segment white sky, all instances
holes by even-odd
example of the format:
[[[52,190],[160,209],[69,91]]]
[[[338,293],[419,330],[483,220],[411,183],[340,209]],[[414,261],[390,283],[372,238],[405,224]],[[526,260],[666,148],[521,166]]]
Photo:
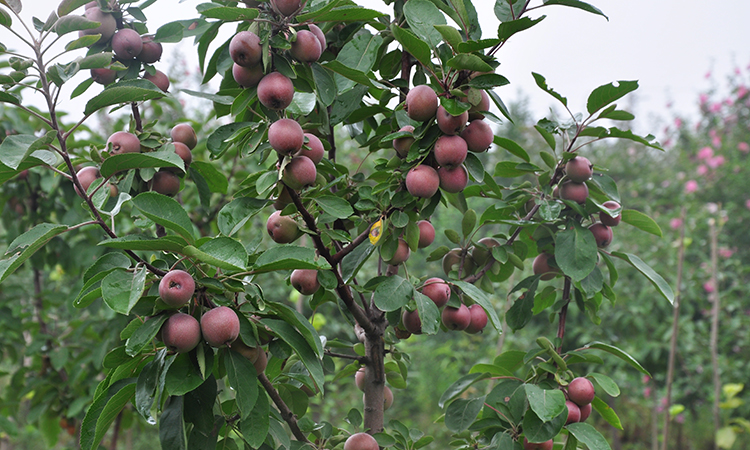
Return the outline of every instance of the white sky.
[[[641,132],[659,134],[654,116],[667,117],[666,104],[672,101],[676,110],[686,115],[695,113],[698,94],[712,87],[712,81],[705,78],[707,71],[715,75],[713,83],[722,84],[725,77],[737,67],[744,69],[750,64],[750,29],[750,0],[724,0],[718,3],[694,0],[591,0],[610,20],[580,10],[558,6],[546,7],[533,12],[532,18],[544,14],[548,17],[533,28],[514,36],[498,54],[502,63],[498,71],[513,83],[496,91],[508,103],[522,95],[527,97],[536,119],[544,116],[554,101],[535,86],[530,72],[538,72],[545,76],[550,86],[567,97],[574,112],[584,110],[588,93],[597,86],[617,80],[639,80],[640,84],[633,111],[639,118],[635,127]],[[160,0],[146,10],[151,32],[168,21],[196,17],[195,7],[201,0]],[[494,0],[475,0],[485,33],[494,33],[498,24],[493,12]],[[25,17],[35,14],[44,20],[48,11],[58,5],[58,0],[23,0]],[[182,44],[182,54],[189,55],[195,53],[188,42]],[[0,28],[0,42],[7,42],[10,36],[7,30]],[[377,0],[366,0],[364,4],[369,7],[377,7]],[[165,44],[165,53],[175,49],[175,44]],[[166,55],[161,61],[170,61]]]

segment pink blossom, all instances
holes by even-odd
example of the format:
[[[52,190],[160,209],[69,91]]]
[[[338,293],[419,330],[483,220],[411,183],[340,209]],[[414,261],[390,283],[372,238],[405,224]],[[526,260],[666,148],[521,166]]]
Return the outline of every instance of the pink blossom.
[[[744,97],[749,92],[747,88],[743,85],[742,85],[738,87],[737,92],[737,97],[740,98]]]
[[[674,122],[674,126],[677,128],[679,128],[681,127],[683,123],[681,119],[679,118],[675,118]]]
[[[708,95],[704,93],[701,93],[699,97],[699,101],[701,105],[704,105],[708,100]]]
[[[674,218],[670,220],[670,228],[674,229],[672,230],[677,230],[681,227],[683,223],[682,219],[678,218]],[[750,200],[747,201],[750,202]]]
[[[644,375],[642,378],[642,383],[646,384],[647,383],[652,379],[647,375]]]
[[[685,183],[685,187],[684,188],[686,193],[692,193],[698,190],[698,183],[694,180],[690,180]]]
[[[720,147],[722,142],[720,137],[719,136],[716,136],[712,137],[712,145],[716,147]]]
[[[724,104],[728,106],[734,105],[732,104],[734,103],[733,100],[731,98],[728,98],[724,100]]]
[[[720,111],[722,106],[721,103],[717,102],[711,105],[709,109],[711,113],[716,113]]]
[[[708,166],[714,169],[715,169],[724,164],[726,159],[722,156],[721,155],[711,158],[710,157],[707,161]]]
[[[703,289],[708,293],[712,293],[716,290],[714,284],[710,281],[703,283]]]
[[[746,208],[750,209],[750,199],[746,200],[745,204]]]
[[[746,153],[750,152],[750,145],[746,142],[739,142],[737,146],[738,150],[742,151],[742,152]]]
[[[685,419],[684,414],[678,414],[675,418],[675,420],[676,422],[681,424],[684,423]]]
[[[707,166],[705,165],[699,165],[696,170],[696,172],[699,176],[703,176],[707,174],[708,170]]]
[[[707,71],[705,75],[704,76],[705,79],[707,79],[711,78],[712,73],[710,72],[712,71]]]
[[[707,159],[712,157],[713,155],[713,149],[710,147],[704,147],[699,150],[699,151],[697,155],[698,159]]]
[[[741,73],[741,71],[739,67],[735,67],[734,71],[735,75],[740,75]]]
[[[733,255],[734,251],[733,249],[723,247],[718,250],[719,255],[723,258],[729,258]]]
[[[643,394],[644,398],[650,398],[651,392],[651,388],[649,387],[647,387],[643,389]]]

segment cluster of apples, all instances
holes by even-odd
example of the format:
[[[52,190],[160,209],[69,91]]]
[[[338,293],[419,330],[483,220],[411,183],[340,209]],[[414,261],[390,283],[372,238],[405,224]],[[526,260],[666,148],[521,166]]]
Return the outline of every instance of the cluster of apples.
[[[186,353],[192,351],[203,339],[211,346],[216,348],[229,346],[250,360],[255,366],[258,373],[263,371],[267,363],[267,355],[261,347],[250,347],[246,345],[239,339],[240,321],[234,310],[224,305],[211,309],[202,314],[200,322],[192,315],[182,312],[177,312],[169,317],[164,323],[160,331],[161,339],[169,349],[178,353]],[[187,305],[193,297],[196,285],[192,276],[186,271],[176,269],[168,272],[160,281],[158,289],[161,300],[167,305],[178,310]]]
[[[483,119],[481,112],[489,110],[489,95],[485,92],[480,90],[480,102],[457,116],[453,116],[439,103],[437,93],[428,85],[418,85],[411,89],[406,97],[405,108],[409,117],[413,120],[423,122],[435,120],[442,134],[436,141],[432,150],[432,155],[436,167],[425,163],[417,165],[406,174],[405,184],[409,193],[418,198],[431,198],[441,187],[445,192],[454,193],[462,191],[468,183],[468,172],[463,164],[469,152],[485,152],[493,142],[493,133],[491,128]],[[416,138],[408,136],[394,139],[393,146],[399,156],[405,158]],[[406,125],[398,131],[414,132],[414,126]]]
[[[184,161],[186,171],[192,161],[192,150],[198,143],[197,136],[191,125],[187,123],[181,123],[173,127],[170,134],[175,153]],[[115,155],[129,153],[141,153],[141,143],[138,135],[125,131],[117,131],[108,138],[106,145],[109,155]],[[180,177],[181,171],[173,168],[164,168],[156,172],[150,182],[150,189],[159,193],[170,196],[176,195],[180,188]],[[88,166],[79,170],[76,174],[85,192],[88,192],[89,187],[101,176],[98,168],[94,166]],[[117,186],[109,184],[110,193],[113,197],[117,195]],[[76,191],[79,196],[83,196],[76,186]]]
[[[466,305],[461,303],[459,307],[448,306],[451,294],[450,285],[440,278],[434,277],[426,280],[421,288],[421,293],[431,299],[438,308],[443,308],[441,315],[442,324],[449,330],[462,331],[472,334],[480,333],[486,327],[488,320],[485,310],[478,304]],[[408,334],[421,334],[422,323],[417,310],[410,311],[405,309],[402,314],[401,324]],[[409,336],[400,333],[403,339]]]
[[[152,64],[160,60],[163,50],[161,43],[155,42],[152,35],[141,35],[135,30],[131,28],[117,28],[117,20],[114,15],[101,9],[95,0],[86,4],[84,15],[87,19],[101,24],[97,27],[80,31],[78,36],[95,35],[99,34],[101,36],[97,44],[109,44],[118,61],[126,63],[136,60],[140,63]],[[117,76],[117,71],[109,68],[96,68],[91,70],[91,77],[95,82],[105,85],[115,82]],[[152,82],[162,91],[167,92],[170,85],[168,77],[162,72],[158,70],[151,72],[147,70],[142,77]]]
[[[575,202],[579,204],[584,204],[589,195],[589,191],[585,182],[593,176],[593,165],[586,157],[576,156],[565,163],[565,175],[553,192],[553,197]],[[612,215],[607,212],[599,211],[599,221],[590,225],[588,229],[593,235],[598,248],[606,248],[613,241],[613,232],[611,227],[617,226],[621,220],[621,214]],[[541,275],[541,280],[549,280],[553,278],[559,273],[559,269],[550,263],[551,255],[542,251],[533,261],[532,268],[535,275]],[[618,211],[622,205],[614,201],[606,201],[601,205],[612,211]]]
[[[566,395],[567,418],[566,425],[572,423],[583,422],[590,416],[592,409],[591,403],[595,396],[595,390],[592,382],[584,377],[577,377],[572,380],[564,391]],[[553,450],[553,439],[544,442],[536,443],[529,442],[525,437],[523,445],[524,450]]]

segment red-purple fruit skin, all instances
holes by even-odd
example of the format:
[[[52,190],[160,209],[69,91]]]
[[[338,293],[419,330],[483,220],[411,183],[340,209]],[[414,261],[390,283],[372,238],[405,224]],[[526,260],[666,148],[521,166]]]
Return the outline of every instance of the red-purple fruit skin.
[[[430,198],[436,193],[440,185],[440,179],[436,170],[429,166],[423,164],[413,168],[408,172],[405,180],[407,191],[413,196],[421,198]]]
[[[435,116],[438,108],[438,100],[437,95],[433,89],[427,85],[418,85],[411,89],[408,93],[405,100],[405,107],[408,115],[412,120],[421,121],[425,121],[430,119]]]
[[[490,105],[490,100],[489,96],[486,91],[480,90],[481,99],[478,105],[472,105],[468,112],[469,112],[469,119],[471,121],[484,118],[484,114],[482,114],[482,111],[489,111]]]
[[[441,279],[436,277],[426,280],[422,289],[422,293],[433,301],[438,308],[445,306],[448,302],[450,298],[450,292],[451,294],[450,286]]]
[[[140,152],[141,145],[138,137],[134,134],[124,131],[117,131],[110,136],[107,141],[107,148],[111,148],[110,154],[114,155],[126,153],[136,153]]]
[[[366,368],[362,367],[355,373],[355,384],[358,388],[359,390],[364,391],[365,375],[365,369]]]
[[[611,227],[619,225],[621,218],[621,214],[616,215],[618,216],[613,217],[608,214],[604,212],[600,211],[599,216],[601,223],[607,226]],[[616,210],[620,208],[620,204],[614,201],[605,201],[602,205],[607,208],[611,210]]]
[[[525,436],[524,438],[524,442],[523,446],[524,450],[552,450],[554,445],[553,439],[540,443],[533,443],[529,442]]]
[[[294,94],[294,87],[292,81],[284,75],[278,72],[272,72],[262,78],[258,84],[257,91],[258,98],[262,105],[273,110],[282,110],[288,107],[292,102]]]
[[[581,418],[581,410],[577,404],[567,399],[566,405],[568,412],[566,423],[566,425],[572,423],[579,422]]]
[[[251,67],[244,67],[234,63],[232,69],[232,75],[235,81],[243,88],[250,88],[258,85],[264,75],[263,69],[260,65]]]
[[[117,73],[116,71],[111,69],[105,68],[96,68],[90,70],[91,77],[96,83],[104,85],[108,85],[115,81]]]
[[[272,123],[269,128],[268,133],[269,145],[281,155],[291,155],[299,152],[303,145],[304,141],[304,131],[297,121],[287,118],[283,118]]]
[[[117,30],[117,22],[113,15],[102,11],[98,6],[93,6],[85,9],[84,15],[88,20],[102,23],[99,27],[79,31],[79,36],[101,34],[98,44],[109,41]]]
[[[380,450],[377,441],[370,435],[363,432],[352,434],[345,442],[343,449],[346,450]]]
[[[169,317],[162,327],[161,332],[161,337],[166,347],[179,353],[188,353],[200,343],[201,335],[200,323],[192,316],[184,313],[178,313]]]
[[[416,334],[422,334],[421,327],[421,320],[416,309],[414,311],[410,311],[406,310],[402,313],[402,323],[404,327],[409,333]]]
[[[441,167],[438,169],[438,173],[440,186],[444,191],[451,193],[457,193],[462,191],[468,184],[468,173],[465,167],[461,165],[453,168]]]
[[[195,283],[193,278],[189,273],[182,270],[176,269],[168,272],[160,281],[158,290],[160,297],[164,303],[172,307],[177,308],[181,307],[187,303],[193,296],[195,289]]]
[[[400,138],[393,139],[392,144],[397,153],[399,157],[404,158],[408,155],[409,150],[411,146],[415,141],[414,137],[402,137]],[[414,131],[414,127],[410,125],[403,126],[399,131],[405,131],[412,132]]]
[[[150,81],[155,84],[158,88],[164,92],[168,92],[170,85],[169,79],[166,74],[158,70],[156,70],[154,75],[152,75],[147,72],[143,77],[145,79]]]
[[[191,150],[195,148],[198,141],[197,136],[195,131],[191,125],[187,123],[181,123],[174,126],[169,134],[174,142],[180,142],[184,144]]]
[[[293,242],[298,236],[299,230],[295,221],[290,216],[282,216],[280,211],[276,211],[270,215],[267,221],[267,231],[268,233],[276,243],[284,244]]]
[[[154,37],[149,35],[145,35],[141,37],[142,41],[142,49],[136,58],[140,61],[148,64],[152,64],[160,60],[163,52],[162,44],[158,42],[154,42]]]
[[[459,308],[455,308],[448,306],[444,309],[441,315],[442,322],[449,330],[463,330],[467,328],[471,320],[471,315],[465,304],[461,304]]]
[[[311,269],[295,269],[290,276],[290,281],[293,287],[303,295],[312,295],[320,288],[320,284],[317,279],[317,270]]]
[[[287,17],[293,14],[300,6],[300,0],[271,0],[273,5],[275,5],[281,14]]]
[[[137,31],[129,28],[124,28],[119,30],[113,35],[111,43],[112,48],[117,58],[123,60],[132,60],[141,53],[143,46],[143,42],[141,37]]]
[[[565,182],[560,186],[559,191],[560,198],[567,200],[573,201],[580,204],[584,204],[589,193],[587,185],[584,183],[578,183],[571,181]]]
[[[155,173],[150,183],[151,185],[151,190],[167,196],[174,196],[179,192],[180,186],[180,180],[177,175],[169,171],[159,170],[161,171]]]
[[[438,138],[434,146],[434,154],[436,162],[441,166],[451,168],[461,165],[465,160],[467,156],[468,150],[467,144],[465,140],[459,136],[447,135],[443,135]]]
[[[584,377],[577,377],[570,382],[568,386],[568,399],[580,407],[591,403],[595,396],[595,392],[593,384],[591,381]]]
[[[446,135],[455,135],[460,133],[465,127],[468,120],[468,111],[465,111],[457,116],[451,115],[442,105],[438,107],[436,112],[438,128]]]
[[[81,169],[76,173],[78,179],[85,192],[88,190],[92,183],[98,178],[100,178],[100,173],[98,167],[89,166]],[[78,189],[74,184],[75,189],[79,196],[83,197],[82,193]]]
[[[229,49],[230,58],[237,64],[243,67],[251,67],[256,66],[261,62],[262,56],[262,47],[258,35],[250,31],[240,31],[230,40]]]
[[[295,42],[292,43],[290,51],[291,54],[297,61],[309,63],[317,61],[320,57],[322,53],[321,43],[317,36],[312,31],[304,30],[299,30],[297,34]]]
[[[470,306],[469,305],[468,309],[470,313],[470,323],[464,331],[471,334],[476,334],[481,332],[485,328],[488,323],[488,318],[486,313],[484,309],[478,304],[474,304]]]
[[[224,306],[211,309],[202,315],[200,323],[203,337],[211,347],[220,347],[231,343],[236,340],[239,335],[240,327],[240,323],[236,314],[231,308]]]
[[[318,137],[313,134],[309,133],[304,133],[304,137],[307,137],[308,141],[296,154],[298,156],[305,156],[311,159],[313,163],[317,165],[321,162],[325,155],[325,149],[322,142]]]
[[[460,136],[465,140],[469,151],[476,152],[484,152],[491,146],[494,136],[491,128],[484,120],[478,119],[479,120],[474,120],[462,131]]]
[[[583,406],[579,407],[580,411],[580,422],[582,422],[586,420],[590,415],[592,410],[592,404],[590,403]]]
[[[582,183],[591,178],[593,171],[591,162],[586,158],[581,156],[577,156],[567,162],[565,168],[567,177],[574,182],[578,183]]]
[[[396,266],[408,260],[410,256],[410,249],[408,245],[404,239],[400,238],[399,237],[397,249],[392,258],[388,260],[384,260],[387,264]]]
[[[308,27],[311,32],[316,36],[320,43],[321,49],[321,53],[325,51],[327,47],[327,43],[325,35],[322,31],[317,25],[313,24],[309,24]]]
[[[430,222],[426,220],[419,220],[417,224],[419,231],[419,235],[418,248],[423,248],[427,247],[433,243],[435,239],[436,234],[434,226]]]
[[[177,141],[178,142],[173,142],[175,149],[175,153],[183,160],[186,172],[192,161],[192,153],[189,147],[185,144],[181,142]],[[173,170],[173,172],[179,172],[178,168]]]
[[[291,160],[284,168],[282,176],[283,182],[290,188],[296,191],[300,190],[307,186],[314,184],[317,176],[317,170],[313,161],[305,156],[294,156]]]
[[[476,245],[472,251],[472,256],[477,264],[478,266],[482,267],[488,262],[491,255],[491,248],[501,245],[497,240],[491,237],[484,237],[479,240],[477,244],[481,244],[486,247]]]
[[[542,275],[539,279],[546,281],[553,279],[559,271],[555,268],[551,267],[548,262],[550,255],[544,253],[540,253],[534,260],[532,264],[533,273],[536,275]]]
[[[611,228],[601,223],[597,223],[590,226],[589,229],[593,234],[597,244],[598,248],[604,248],[610,245],[613,239],[613,233]]]

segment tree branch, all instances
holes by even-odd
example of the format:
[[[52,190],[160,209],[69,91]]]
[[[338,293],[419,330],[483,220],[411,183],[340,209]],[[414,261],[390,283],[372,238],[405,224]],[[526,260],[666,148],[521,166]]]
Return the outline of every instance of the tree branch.
[[[571,280],[567,275],[565,278],[563,292],[563,301],[565,302],[559,314],[560,314],[557,337],[561,340],[556,350],[558,354],[562,352],[562,342],[564,338],[567,314],[568,307],[570,302]]]
[[[264,373],[259,373],[258,378],[264,388],[278,409],[282,417],[287,423],[289,425],[290,429],[297,440],[308,444],[312,444],[300,429],[297,423],[296,417],[283,400],[273,385]]]

